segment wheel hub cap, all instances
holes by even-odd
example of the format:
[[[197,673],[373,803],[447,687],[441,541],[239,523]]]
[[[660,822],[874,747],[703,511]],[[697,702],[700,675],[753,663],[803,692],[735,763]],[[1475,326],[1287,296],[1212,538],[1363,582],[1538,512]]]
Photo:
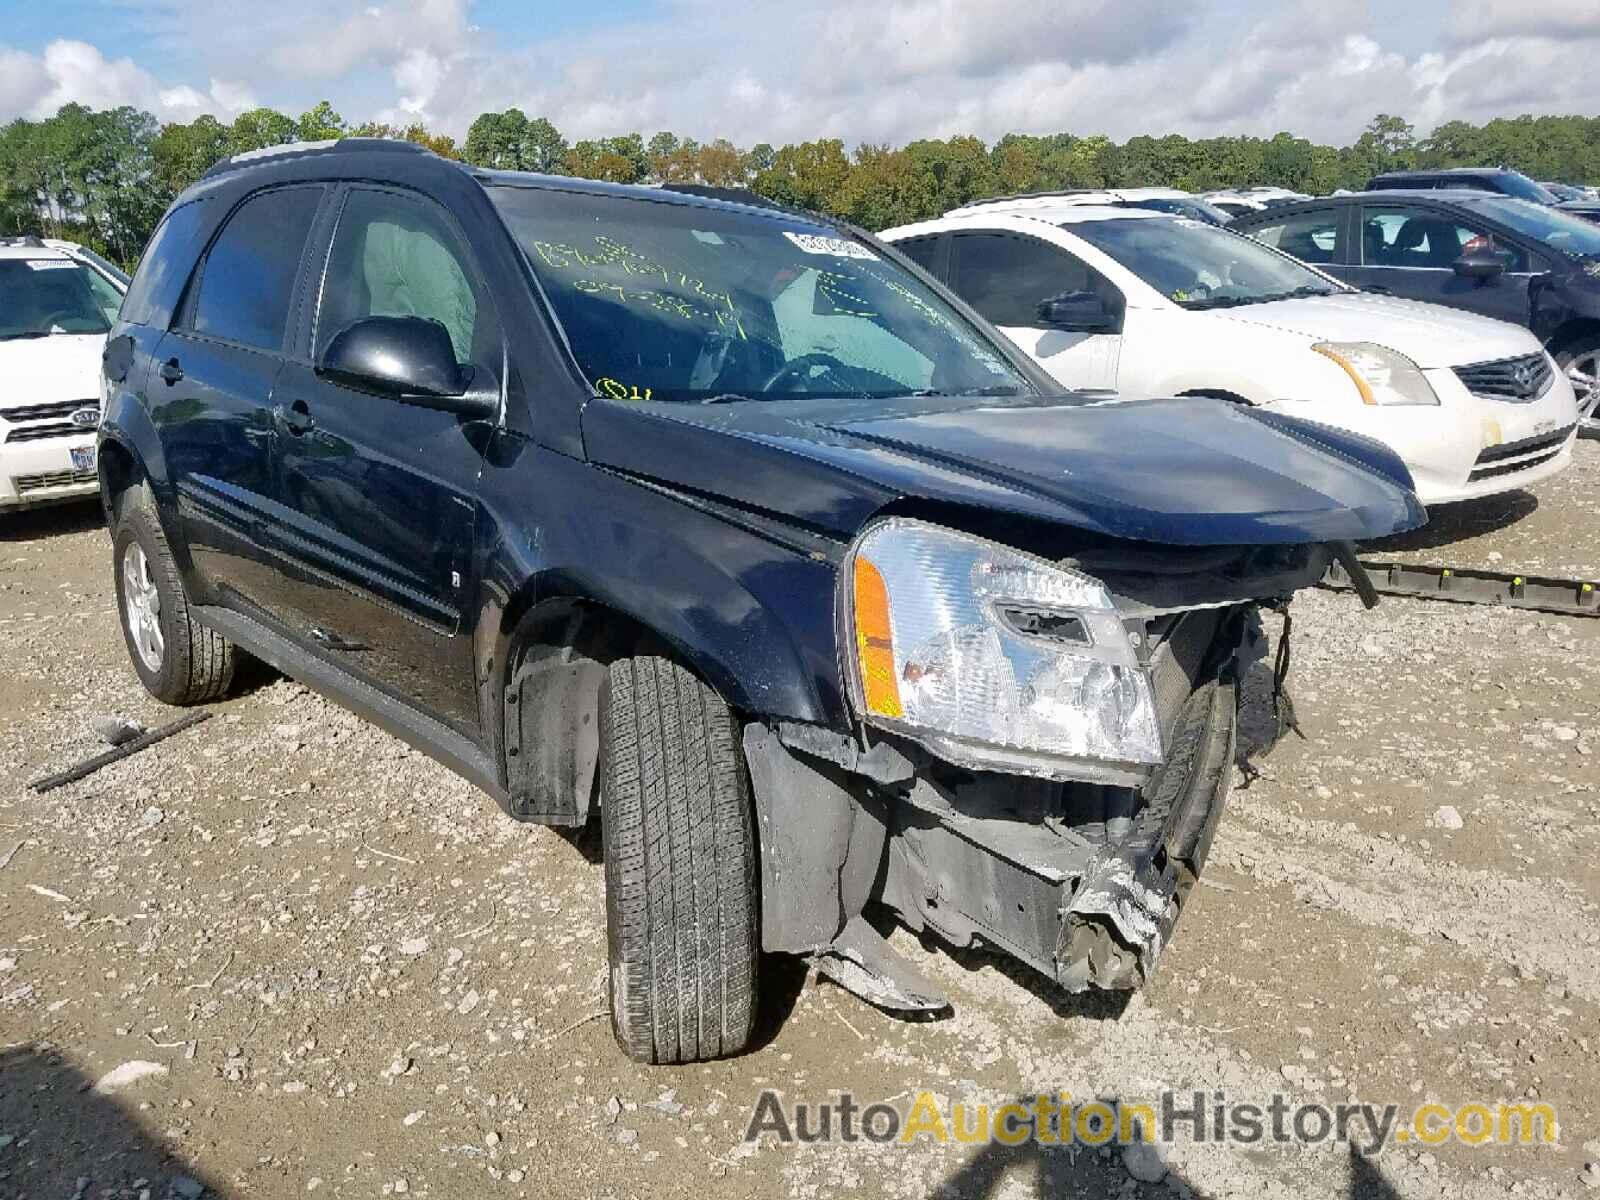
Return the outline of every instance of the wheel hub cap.
[[[160,671],[164,654],[164,642],[160,620],[160,598],[146,554],[137,542],[132,542],[124,551],[121,569],[123,587],[125,624],[140,659],[150,672]]]

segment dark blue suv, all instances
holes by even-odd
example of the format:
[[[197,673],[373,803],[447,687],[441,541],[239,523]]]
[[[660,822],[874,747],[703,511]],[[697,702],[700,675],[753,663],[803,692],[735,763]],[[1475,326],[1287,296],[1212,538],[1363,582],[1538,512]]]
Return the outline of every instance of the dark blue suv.
[[[1397,457],[1366,439],[1217,402],[1063,396],[993,329],[896,252],[855,230],[808,214],[652,189],[472,170],[402,144],[351,140],[222,163],[172,204],[142,262],[106,351],[99,471],[112,530],[116,594],[133,667],[155,697],[180,705],[223,698],[240,653],[253,654],[382,725],[478,785],[518,819],[577,829],[597,816],[605,860],[613,1024],[623,1049],[642,1061],[677,1062],[739,1052],[753,1031],[759,950],[801,954],[878,1005],[925,1011],[945,1002],[862,916],[871,903],[961,946],[981,939],[1072,988],[1137,986],[1154,967],[1211,841],[1232,771],[1238,687],[1258,645],[1253,609],[1314,582],[1350,542],[1413,527],[1425,519]]]
[[[1477,191],[1385,191],[1323,197],[1236,219],[1230,228],[1276,247],[1288,247],[1317,268],[1360,288],[1471,310],[1530,328],[1569,376],[1578,400],[1583,436],[1600,435],[1600,225],[1526,200]]]

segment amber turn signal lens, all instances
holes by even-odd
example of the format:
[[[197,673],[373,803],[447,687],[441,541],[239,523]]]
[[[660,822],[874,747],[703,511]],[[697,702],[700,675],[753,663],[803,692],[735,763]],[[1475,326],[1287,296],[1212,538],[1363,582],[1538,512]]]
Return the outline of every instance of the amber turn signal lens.
[[[854,621],[857,655],[862,681],[864,702],[868,712],[884,717],[899,718],[904,716],[896,677],[889,604],[886,586],[881,574],[869,560],[857,556],[854,567]]]

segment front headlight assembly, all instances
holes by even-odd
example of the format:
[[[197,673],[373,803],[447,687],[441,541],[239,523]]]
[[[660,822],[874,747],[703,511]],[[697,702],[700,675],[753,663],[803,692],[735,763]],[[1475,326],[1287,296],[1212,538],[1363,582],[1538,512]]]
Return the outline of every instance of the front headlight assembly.
[[[1438,405],[1440,400],[1415,362],[1394,350],[1368,341],[1351,343],[1317,343],[1312,350],[1330,359],[1343,369],[1355,385],[1364,404],[1377,406]]]
[[[970,769],[1126,785],[1139,783],[1164,758],[1154,696],[1148,675],[1104,585],[1088,576],[977,537],[911,519],[889,518],[868,528],[847,558],[841,596],[850,644],[852,702],[863,721],[908,736],[945,760]]]

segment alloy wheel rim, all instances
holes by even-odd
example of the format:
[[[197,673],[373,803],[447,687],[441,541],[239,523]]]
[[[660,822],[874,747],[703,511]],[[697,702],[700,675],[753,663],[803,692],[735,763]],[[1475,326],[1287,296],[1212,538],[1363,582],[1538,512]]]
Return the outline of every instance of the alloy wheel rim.
[[[164,641],[160,620],[160,596],[151,572],[149,561],[142,547],[136,542],[130,542],[123,555],[122,572],[125,623],[137,653],[147,669],[153,673],[160,670],[164,655]]]
[[[1600,416],[1595,410],[1600,397],[1600,351],[1592,351],[1576,357],[1567,364],[1566,372],[1574,390],[1580,414],[1592,421]]]

